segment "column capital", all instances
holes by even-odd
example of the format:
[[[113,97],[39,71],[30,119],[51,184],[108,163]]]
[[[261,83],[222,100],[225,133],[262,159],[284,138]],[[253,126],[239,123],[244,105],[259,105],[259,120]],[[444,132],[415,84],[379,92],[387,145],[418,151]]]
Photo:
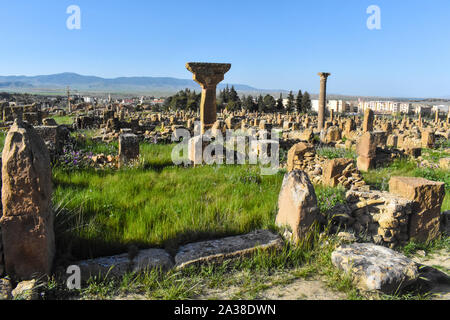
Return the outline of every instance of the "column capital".
[[[331,75],[331,73],[321,72],[319,72],[318,75],[323,79],[327,79],[327,77]]]
[[[200,84],[204,89],[215,86],[224,79],[224,74],[230,70],[232,64],[218,63],[208,63],[190,62],[186,64],[186,68],[193,73],[193,80]]]

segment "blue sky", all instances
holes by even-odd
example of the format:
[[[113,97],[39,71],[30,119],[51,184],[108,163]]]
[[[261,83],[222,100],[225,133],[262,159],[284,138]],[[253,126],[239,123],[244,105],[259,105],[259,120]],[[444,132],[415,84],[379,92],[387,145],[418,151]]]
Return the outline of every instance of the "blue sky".
[[[189,61],[224,62],[233,64],[224,82],[247,84],[259,88],[296,90],[301,89],[316,93],[319,87],[318,71],[332,72],[328,85],[328,92],[344,94],[415,97],[450,96],[450,0],[419,1],[415,0],[319,0],[311,1],[291,0],[266,1],[262,0],[220,1],[214,0],[176,1],[130,0],[126,1],[86,0],[17,0],[0,2],[0,75],[31,75],[69,72],[106,77],[131,76],[167,76],[181,78],[192,78],[184,65]],[[81,30],[67,30],[66,25],[67,15],[66,10],[69,5],[78,5],[81,9]],[[369,5],[378,5],[381,10],[381,30],[370,30],[365,26],[369,15],[365,12]]]

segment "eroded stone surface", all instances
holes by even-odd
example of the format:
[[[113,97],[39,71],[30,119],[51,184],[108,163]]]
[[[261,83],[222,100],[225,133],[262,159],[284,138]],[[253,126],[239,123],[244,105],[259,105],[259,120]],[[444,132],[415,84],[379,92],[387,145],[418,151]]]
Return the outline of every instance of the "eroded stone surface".
[[[390,294],[398,291],[417,280],[419,276],[419,272],[416,263],[406,257],[405,256],[385,247],[367,243],[356,243],[352,244],[345,244],[336,249],[332,254],[332,263],[338,268],[346,272],[350,273],[356,286],[362,290],[371,291],[379,291]]]
[[[243,235],[228,237],[222,239],[198,242],[185,245],[180,247],[175,257],[175,264],[177,268],[183,268],[189,265],[200,263],[217,262],[223,261],[229,259],[241,257],[249,255],[261,249],[279,249],[283,247],[283,242],[280,236],[268,230],[259,230]]]

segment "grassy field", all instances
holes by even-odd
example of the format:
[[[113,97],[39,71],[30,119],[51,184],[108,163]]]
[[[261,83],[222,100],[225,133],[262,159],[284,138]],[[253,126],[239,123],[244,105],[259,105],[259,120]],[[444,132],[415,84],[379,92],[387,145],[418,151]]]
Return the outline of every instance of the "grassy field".
[[[283,170],[273,176],[261,176],[259,166],[243,165],[204,166],[188,168],[174,166],[171,159],[172,145],[159,145],[142,143],[140,147],[141,161],[137,167],[121,170],[69,169],[57,166],[53,171],[53,179],[55,184],[54,201],[57,210],[58,246],[62,249],[70,248],[71,252],[60,251],[60,255],[71,254],[78,258],[85,258],[119,253],[125,251],[129,245],[136,245],[140,247],[163,247],[173,252],[180,244],[194,241],[244,233],[260,228],[275,229],[274,221],[277,210],[277,200],[284,174]],[[326,211],[338,202],[344,200],[345,190],[337,188],[326,188],[316,185],[316,192],[321,210]],[[117,154],[117,144],[93,143],[88,139],[80,149],[87,152],[111,154]]]
[[[171,155],[173,145],[159,145],[142,143],[140,147],[141,161],[137,167],[120,170],[83,168],[79,169],[57,167],[52,171],[55,185],[54,200],[58,215],[58,241],[61,255],[70,254],[77,258],[86,258],[119,253],[127,250],[130,244],[140,247],[163,247],[173,252],[179,245],[189,242],[248,232],[257,228],[275,228],[274,223],[277,207],[277,200],[284,172],[271,176],[261,176],[259,166],[202,166],[194,168],[177,167],[172,164]],[[450,172],[437,169],[419,168],[413,161],[400,160],[387,167],[370,171],[363,175],[367,183],[378,189],[387,190],[389,178],[394,175],[417,176],[446,183],[446,196],[442,210],[450,210]],[[345,190],[316,186],[320,209],[325,211],[339,201],[344,201]],[[86,138],[77,147],[84,152],[117,154],[117,144],[94,143],[90,138],[94,132],[81,132]],[[342,150],[335,151],[326,149],[328,155]]]
[[[278,195],[282,179],[282,173],[272,176],[259,176],[259,167],[241,166],[205,166],[194,168],[185,168],[173,166],[170,156],[172,145],[153,145],[143,144],[141,148],[142,162],[139,167],[118,171],[114,170],[98,171],[92,169],[76,170],[54,169],[53,174],[55,186],[54,195],[54,202],[63,209],[59,220],[64,222],[62,228],[71,230],[60,238],[61,247],[65,247],[68,241],[72,242],[73,254],[81,258],[123,252],[127,245],[134,244],[140,246],[161,246],[171,249],[185,242],[226,235],[245,233],[256,228],[269,228],[273,227]]]

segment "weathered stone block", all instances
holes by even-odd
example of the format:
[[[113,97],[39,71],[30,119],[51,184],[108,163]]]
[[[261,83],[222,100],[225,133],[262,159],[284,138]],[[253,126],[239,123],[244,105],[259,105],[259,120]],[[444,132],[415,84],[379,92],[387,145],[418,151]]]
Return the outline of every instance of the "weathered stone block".
[[[338,185],[338,178],[341,177],[343,172],[349,165],[353,163],[353,159],[338,158],[340,159],[336,159],[328,160],[325,165],[323,172],[323,176],[322,181],[324,185],[334,187]]]
[[[414,201],[412,212],[409,225],[409,237],[421,241],[432,240],[439,234],[440,222],[440,212],[445,192],[444,183],[431,181],[423,178],[405,177],[392,177],[389,182],[389,188],[390,192],[408,199]]]
[[[321,218],[317,203],[317,200],[314,188],[307,174],[303,171],[298,170],[294,170],[285,175],[283,181],[278,201],[279,210],[276,219],[276,224],[282,227],[287,227],[290,239],[296,241],[306,236],[311,231],[315,222],[320,222]]]
[[[134,134],[127,133],[119,135],[119,168],[133,161],[136,161],[139,157],[139,141],[138,137]]]

